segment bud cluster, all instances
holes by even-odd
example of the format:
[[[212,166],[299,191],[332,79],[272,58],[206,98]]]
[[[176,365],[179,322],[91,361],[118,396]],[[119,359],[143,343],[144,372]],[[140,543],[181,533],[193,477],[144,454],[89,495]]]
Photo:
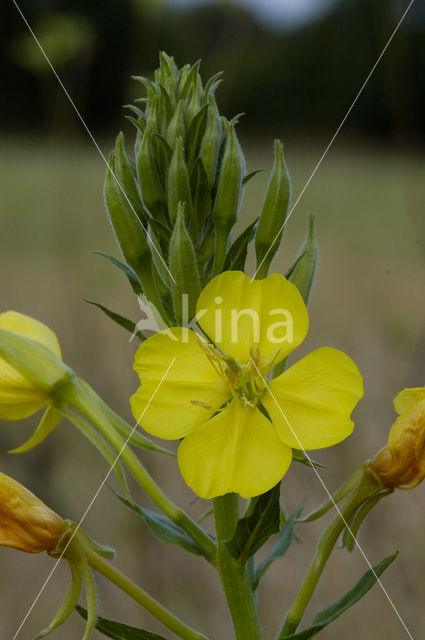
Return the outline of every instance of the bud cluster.
[[[265,277],[282,238],[282,228],[290,203],[290,182],[284,161],[282,143],[275,141],[275,161],[261,214],[231,245],[231,232],[237,220],[246,181],[255,174],[245,176],[245,159],[235,131],[237,119],[229,120],[220,114],[215,99],[215,91],[221,80],[219,72],[204,85],[199,74],[199,63],[178,68],[171,57],[161,52],[160,65],[152,80],[139,76],[135,78],[146,88],[147,96],[137,101],[145,106],[129,106],[135,116],[128,117],[136,127],[134,157],[130,157],[125,150],[124,137],[120,132],[110,159],[105,184],[105,201],[110,220],[125,261],[139,281],[141,289],[148,302],[154,305],[167,325],[181,323],[182,293],[187,301],[190,320],[195,314],[196,302],[203,286],[223,270],[244,269],[248,244],[255,238],[258,271],[259,277]]]

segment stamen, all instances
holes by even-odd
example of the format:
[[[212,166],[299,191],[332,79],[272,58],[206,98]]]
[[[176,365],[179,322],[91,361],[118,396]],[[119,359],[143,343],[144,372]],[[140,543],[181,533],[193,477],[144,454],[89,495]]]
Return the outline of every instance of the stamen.
[[[198,406],[202,407],[209,410],[212,410],[212,406],[205,402],[196,400],[197,399],[191,399],[190,402],[195,405]]]

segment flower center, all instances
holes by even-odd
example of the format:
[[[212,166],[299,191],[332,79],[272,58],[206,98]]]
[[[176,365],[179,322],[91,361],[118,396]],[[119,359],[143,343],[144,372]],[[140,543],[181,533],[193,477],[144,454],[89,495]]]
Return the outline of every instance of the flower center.
[[[234,357],[229,354],[222,354],[216,348],[199,339],[200,346],[221,378],[227,381],[233,397],[242,403],[244,406],[255,407],[258,403],[262,395],[266,388],[266,377],[273,366],[280,349],[278,349],[273,354],[265,356],[260,356],[258,347],[250,347],[250,360],[246,363],[240,363]],[[199,401],[195,404],[202,404]]]

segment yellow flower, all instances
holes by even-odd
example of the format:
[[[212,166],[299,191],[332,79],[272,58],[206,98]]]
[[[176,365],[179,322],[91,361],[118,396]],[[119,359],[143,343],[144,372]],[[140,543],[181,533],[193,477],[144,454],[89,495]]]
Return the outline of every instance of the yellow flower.
[[[293,449],[314,449],[330,446],[342,440],[352,432],[351,412],[363,393],[361,375],[352,360],[342,352],[332,348],[317,349],[266,385],[265,380],[270,371],[304,340],[308,329],[308,313],[297,288],[279,274],[253,282],[242,272],[233,271],[220,274],[209,283],[200,295],[197,307],[198,324],[214,345],[209,344],[194,331],[181,327],[157,333],[142,344],[136,354],[134,367],[141,379],[141,385],[130,401],[136,420],[145,412],[140,425],[151,434],[166,439],[184,438],[178,450],[179,467],[186,482],[200,497],[209,498],[232,492],[248,497],[259,495],[277,484],[289,467]],[[163,382],[158,386],[174,357],[174,362]]]
[[[387,445],[377,453],[371,464],[374,471],[378,474],[385,485],[402,489],[411,489],[417,486],[425,477],[425,387],[405,389],[397,395],[394,401],[394,406],[399,416],[394,423],[390,431]]]
[[[37,553],[53,549],[60,538],[67,528],[68,524],[27,489],[15,480],[0,472],[0,545],[10,547],[30,553]]]
[[[50,404],[51,398],[47,393],[37,388],[5,360],[0,357],[0,419],[13,420],[23,419],[35,413],[40,409]],[[59,358],[61,358],[61,350],[56,335],[44,324],[28,316],[11,311],[0,314],[0,328],[11,331],[41,344]]]

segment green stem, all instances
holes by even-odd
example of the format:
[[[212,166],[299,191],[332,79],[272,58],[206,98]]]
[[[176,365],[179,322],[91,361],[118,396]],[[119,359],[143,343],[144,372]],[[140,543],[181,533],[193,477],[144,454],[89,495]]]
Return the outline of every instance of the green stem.
[[[218,546],[218,568],[232,619],[237,640],[262,640],[256,611],[254,595],[249,578],[246,564],[242,564],[229,554],[225,541],[231,538],[235,530],[239,515],[238,510],[238,496],[234,494],[229,494],[214,499],[214,509]]]
[[[105,412],[88,399],[83,388],[78,382],[74,381],[73,385],[69,385],[63,390],[62,399],[78,410],[96,425],[100,431],[117,452],[140,485],[158,508],[174,523],[185,530],[202,551],[207,560],[214,562],[217,550],[216,545],[206,533],[181,509],[167,497],[153,479],[130,447],[126,446],[126,442],[117,432],[105,416]]]
[[[86,546],[84,552],[88,562],[92,568],[104,576],[132,598],[154,617],[179,637],[185,640],[206,640],[206,636],[194,630],[185,624],[175,616],[166,608],[153,598],[134,582],[113,566],[103,558]]]
[[[359,481],[359,485],[348,497],[345,503],[340,507],[338,512],[323,533],[318,543],[316,551],[301,587],[293,604],[286,615],[277,640],[283,640],[296,631],[314,592],[329,557],[345,526],[350,523],[351,518],[358,508],[366,499],[382,489],[382,485],[377,477],[365,468]]]

